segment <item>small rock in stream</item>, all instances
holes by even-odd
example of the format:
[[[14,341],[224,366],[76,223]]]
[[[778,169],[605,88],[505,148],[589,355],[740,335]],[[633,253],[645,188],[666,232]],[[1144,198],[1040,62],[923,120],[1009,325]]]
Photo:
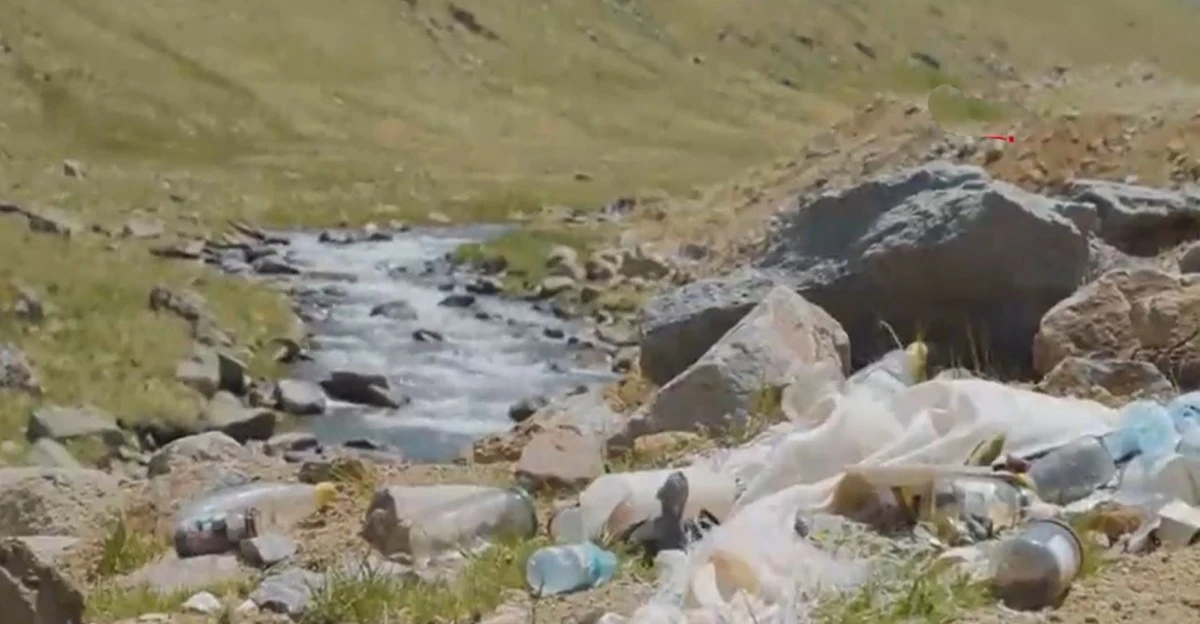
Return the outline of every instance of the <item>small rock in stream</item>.
[[[390,388],[390,384],[384,376],[346,371],[334,371],[329,378],[319,383],[327,395],[335,399],[357,404],[396,409],[403,406],[411,400],[407,397],[395,395]]]
[[[476,296],[469,294],[452,294],[443,299],[439,304],[441,306],[459,308],[465,308],[474,305],[476,301]]]
[[[530,398],[524,399],[516,403],[510,407],[508,414],[511,420],[518,423],[523,422],[541,409],[547,406],[549,402],[547,398],[543,396],[536,396]]]
[[[503,292],[503,284],[498,279],[486,277],[482,277],[466,286],[466,290],[470,293],[478,295],[495,295]]]
[[[370,312],[370,316],[375,317],[383,317],[391,320],[400,321],[412,321],[417,320],[418,314],[414,308],[408,302],[401,300],[397,300],[374,306]]]
[[[413,340],[417,342],[444,342],[445,338],[443,334],[432,330],[424,329],[417,329],[412,334]]]

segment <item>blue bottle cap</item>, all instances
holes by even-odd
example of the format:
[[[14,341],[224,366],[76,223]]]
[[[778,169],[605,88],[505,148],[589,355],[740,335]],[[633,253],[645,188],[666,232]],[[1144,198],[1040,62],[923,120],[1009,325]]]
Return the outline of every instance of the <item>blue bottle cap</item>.
[[[590,556],[590,565],[593,579],[595,584],[599,584],[612,578],[615,574],[619,566],[619,561],[616,555],[589,542],[586,546]]]

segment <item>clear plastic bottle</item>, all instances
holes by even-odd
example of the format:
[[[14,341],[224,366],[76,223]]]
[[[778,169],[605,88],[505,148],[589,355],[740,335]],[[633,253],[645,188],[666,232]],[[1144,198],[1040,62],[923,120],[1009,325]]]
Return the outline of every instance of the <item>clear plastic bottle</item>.
[[[1067,505],[1087,497],[1098,488],[1110,482],[1115,476],[1117,469],[1114,459],[1099,438],[1088,436],[1076,440],[1054,450],[1032,461],[1028,474],[1035,484],[1038,496],[1043,501],[1060,505]]]
[[[525,570],[527,583],[536,595],[545,596],[557,595],[598,586],[612,578],[619,563],[615,555],[589,542],[574,545],[546,547],[538,550],[527,560]]]
[[[529,494],[519,487],[505,489],[495,488],[424,510],[412,523],[409,532],[410,553],[414,559],[425,561],[444,553],[472,547],[476,542],[505,536],[527,538],[536,534],[538,527],[536,508]]]
[[[1180,396],[1169,403],[1166,408],[1181,438],[1176,451],[1186,457],[1200,457],[1200,392],[1191,392]]]
[[[1118,429],[1102,438],[1103,443],[1113,458],[1120,463],[1136,456],[1145,467],[1153,466],[1159,459],[1173,451],[1179,440],[1175,425],[1167,409],[1159,403],[1148,400],[1139,400],[1127,404],[1122,410],[1122,420]]]
[[[235,486],[218,489],[182,507],[177,515],[177,528],[184,528],[229,512],[238,512],[251,509],[256,512],[256,526],[259,533],[266,533],[276,529],[285,530],[329,504],[337,493],[333,483],[310,484],[281,482],[252,482]]]

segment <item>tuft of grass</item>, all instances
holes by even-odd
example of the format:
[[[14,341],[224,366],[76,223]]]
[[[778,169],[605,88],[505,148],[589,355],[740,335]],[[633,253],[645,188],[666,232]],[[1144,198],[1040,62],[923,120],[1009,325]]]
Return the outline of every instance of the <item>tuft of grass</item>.
[[[302,624],[374,624],[391,619],[412,622],[448,621],[453,622],[467,621],[493,610],[503,601],[506,591],[525,589],[524,566],[529,556],[538,549],[549,544],[548,538],[539,537],[531,540],[502,540],[478,555],[470,557],[459,575],[454,580],[428,583],[411,578],[391,576],[366,564],[353,571],[341,571],[330,574],[325,585],[317,589],[312,606],[302,620]]]
[[[853,591],[826,595],[819,601],[814,614],[816,624],[945,624],[957,621],[967,612],[983,607],[993,602],[988,586],[952,568],[940,569],[933,568],[934,555],[927,553],[906,556],[885,556],[874,559],[875,566],[868,581]]]
[[[534,227],[514,230],[482,243],[469,243],[461,246],[453,253],[453,259],[459,263],[477,265],[495,258],[502,258],[508,263],[505,279],[505,289],[519,293],[528,292],[535,288],[547,275],[546,259],[555,246],[565,246],[577,250],[582,262],[593,249],[599,237],[598,233],[559,227]]]
[[[151,528],[132,520],[130,516],[122,513],[115,516],[108,521],[105,534],[100,544],[100,554],[92,572],[95,578],[107,578],[135,571],[153,560],[167,549],[168,545],[165,539]]]
[[[193,595],[202,591],[207,591],[224,600],[228,604],[239,598],[247,596],[253,588],[253,578],[247,577],[242,579],[201,587],[181,589],[169,592],[162,592],[148,585],[141,585],[129,587],[110,583],[95,587],[88,593],[86,603],[86,616],[89,621],[113,621],[135,618],[148,613],[175,613]],[[217,618],[230,618],[228,607]]]

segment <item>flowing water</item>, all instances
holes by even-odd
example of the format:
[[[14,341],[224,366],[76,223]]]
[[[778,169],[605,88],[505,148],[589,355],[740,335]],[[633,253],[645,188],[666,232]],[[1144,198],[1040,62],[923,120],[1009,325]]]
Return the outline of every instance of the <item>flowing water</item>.
[[[476,438],[512,427],[507,411],[517,401],[539,395],[554,397],[578,386],[613,379],[607,369],[585,368],[574,363],[582,348],[566,339],[581,332],[581,324],[562,320],[523,301],[480,295],[470,308],[439,305],[450,293],[459,293],[476,277],[457,271],[443,258],[463,243],[482,240],[500,231],[490,227],[417,230],[395,235],[394,240],[335,244],[322,243],[316,234],[294,234],[286,256],[305,273],[290,280],[313,337],[313,361],[298,366],[293,376],[317,381],[335,369],[386,375],[393,390],[411,398],[411,403],[395,410],[332,402],[328,414],[307,420],[309,428],[323,443],[332,444],[364,438],[397,446],[413,461],[443,461],[456,456]],[[403,300],[416,314],[415,321],[370,315],[375,306]],[[441,333],[445,341],[422,342],[413,335],[417,329]]]

